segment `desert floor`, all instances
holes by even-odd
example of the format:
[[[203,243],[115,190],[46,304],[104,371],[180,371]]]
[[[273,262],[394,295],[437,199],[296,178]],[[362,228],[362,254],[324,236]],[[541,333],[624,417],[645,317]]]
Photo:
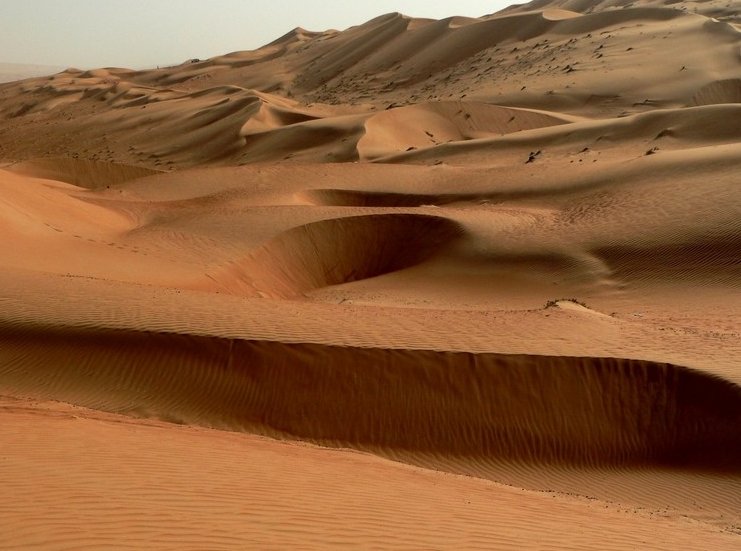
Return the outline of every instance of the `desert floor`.
[[[70,68],[55,75],[0,84],[0,516],[0,549],[325,549],[738,549],[741,541],[741,8],[736,1],[538,0],[477,19],[420,20],[392,13],[341,32],[297,29],[260,49],[148,71]]]

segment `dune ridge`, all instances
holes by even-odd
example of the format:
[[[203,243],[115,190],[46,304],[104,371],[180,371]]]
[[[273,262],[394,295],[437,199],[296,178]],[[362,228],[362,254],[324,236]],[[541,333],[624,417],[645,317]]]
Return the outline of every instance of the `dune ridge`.
[[[114,186],[132,180],[156,174],[161,172],[141,167],[100,161],[93,161],[71,158],[43,158],[12,164],[8,168],[13,172],[37,178],[60,181],[84,188],[91,189]]]
[[[741,388],[722,380],[679,367],[648,362],[603,358],[536,357],[373,349],[359,349],[198,338],[194,336],[6,327],[3,332],[3,385],[22,393],[31,393],[117,413],[140,414],[167,420],[300,438],[326,445],[389,449],[526,461],[560,461],[590,464],[672,464],[688,468],[727,468],[736,473],[740,453],[737,431],[741,414]]]
[[[627,512],[619,506],[551,493],[527,491],[482,480],[414,468],[367,455],[278,442],[254,436],[135,420],[55,403],[1,399],[0,439],[12,439],[14,446],[4,452],[3,487],[18,498],[0,503],[0,514],[10,522],[0,524],[0,535],[7,547],[53,546],[138,548],[145,547],[231,549],[242,546],[276,549],[300,543],[306,549],[347,548],[359,540],[370,546],[415,549],[422,546],[513,549],[536,545],[545,539],[576,549],[602,547],[615,550],[656,540],[656,549],[700,549],[704,546],[732,547],[736,540],[734,533],[683,517],[678,511],[646,508],[632,514],[630,535],[623,530]],[[41,495],[30,495],[23,484],[31,471],[48,491]],[[67,466],[63,473],[38,461],[40,455]],[[121,469],[123,449],[134,461],[135,469]],[[575,535],[563,518],[577,519],[584,527]],[[398,498],[376,491],[378,487],[398,489]],[[98,477],[105,477],[107,492],[101,492]],[[37,427],[33,435],[26,429],[30,423]],[[541,510],[545,513],[533,516],[531,510]]]
[[[548,116],[564,121],[565,115],[614,118],[654,111],[656,107],[680,109],[687,106],[737,103],[736,82],[741,34],[715,11],[732,11],[720,2],[668,5],[657,2],[625,3],[535,3],[479,19],[417,20],[391,13],[345,31],[316,32],[298,31],[254,52],[240,52],[146,72],[112,68],[84,71],[69,69],[54,76],[1,85],[2,115],[13,140],[4,139],[0,159],[82,155],[86,158],[163,169],[204,164],[224,164],[291,159],[304,161],[343,162],[390,156],[389,148],[400,150],[474,138],[511,132],[500,120],[509,108],[549,111]],[[74,133],[85,146],[69,150],[64,139]],[[533,128],[534,116],[521,113],[528,121],[516,130]],[[51,131],[44,124],[46,118],[56,121]],[[553,8],[570,10],[569,18]],[[105,124],[106,134],[95,130]]]

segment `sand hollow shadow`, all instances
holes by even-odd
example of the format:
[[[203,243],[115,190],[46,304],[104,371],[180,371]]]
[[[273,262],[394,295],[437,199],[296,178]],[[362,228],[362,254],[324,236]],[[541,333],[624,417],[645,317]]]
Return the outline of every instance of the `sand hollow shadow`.
[[[370,278],[414,266],[441,252],[464,233],[457,223],[442,217],[412,214],[380,214],[331,219],[310,223],[287,230],[244,257],[208,274],[207,285],[223,292],[248,296],[265,296],[279,298],[294,298],[309,290]]]
[[[741,387],[725,380],[680,366],[654,362],[613,358],[479,354],[423,350],[368,348],[242,340],[180,334],[0,325],[0,386],[43,398],[60,400],[98,409],[308,441],[333,446],[497,460],[597,465],[651,465],[741,473]]]
[[[342,189],[310,189],[300,193],[299,199],[311,205],[327,206],[403,208],[426,206],[425,205],[435,206],[448,204],[460,201],[470,201],[478,199],[481,195],[467,194],[420,194],[389,192],[378,192]]]

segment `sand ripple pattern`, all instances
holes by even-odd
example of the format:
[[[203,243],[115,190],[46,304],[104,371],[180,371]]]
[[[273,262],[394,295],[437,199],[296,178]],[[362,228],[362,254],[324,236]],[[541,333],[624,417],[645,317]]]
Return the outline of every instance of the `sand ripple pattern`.
[[[5,328],[2,333],[0,384],[4,388],[108,411],[307,440],[332,446],[349,446],[523,461],[593,465],[610,464],[674,465],[694,469],[719,468],[736,472],[740,463],[741,389],[733,384],[703,373],[668,364],[618,359],[458,353],[343,347],[225,339],[137,332],[73,330],[38,330],[31,327]]]

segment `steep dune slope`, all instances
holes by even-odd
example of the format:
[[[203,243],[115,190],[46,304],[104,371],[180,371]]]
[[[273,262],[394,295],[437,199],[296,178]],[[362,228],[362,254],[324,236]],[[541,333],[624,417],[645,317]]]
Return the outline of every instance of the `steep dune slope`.
[[[656,549],[732,548],[737,537],[680,517],[676,512],[646,510],[631,515],[612,504],[608,506],[570,497],[529,492],[467,477],[459,477],[407,467],[366,455],[275,442],[257,437],[149,422],[139,423],[126,418],[50,403],[2,400],[0,438],[15,444],[4,452],[3,487],[16,498],[0,504],[0,515],[8,521],[0,525],[0,535],[7,547],[114,547],[125,550],[146,547],[190,549],[279,548],[300,546],[305,549],[346,548],[360,543],[381,548],[416,549],[420,546],[442,548],[521,549],[546,541],[576,549],[617,549],[656,540]],[[22,481],[32,476],[46,492],[30,491]],[[583,528],[576,534],[562,521],[567,517]],[[40,458],[66,466],[65,470],[51,469]],[[29,423],[37,428],[32,436],[27,429]]]
[[[83,331],[59,332],[7,328],[3,330],[2,385],[22,394],[53,398],[115,412],[142,414],[168,420],[309,440],[326,445],[457,456],[486,461],[562,462],[593,465],[628,464],[670,465],[693,469],[728,469],[738,476],[741,411],[741,389],[735,385],[675,366],[611,359],[450,354],[421,351],[339,348],[271,343],[196,339],[192,337]]]

